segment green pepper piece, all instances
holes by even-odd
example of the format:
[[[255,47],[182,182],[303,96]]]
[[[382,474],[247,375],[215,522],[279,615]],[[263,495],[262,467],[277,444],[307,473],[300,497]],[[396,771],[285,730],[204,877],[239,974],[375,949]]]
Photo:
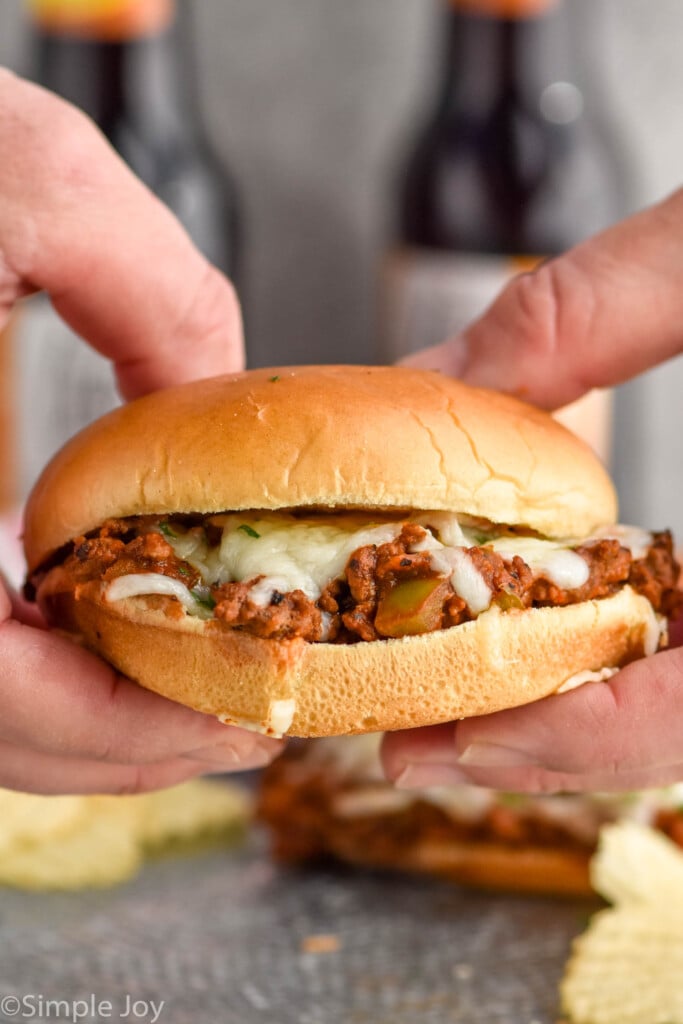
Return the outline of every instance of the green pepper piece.
[[[424,633],[440,628],[442,620],[443,606],[449,592],[449,582],[439,577],[402,580],[394,585],[389,591],[380,598],[374,624],[378,634],[389,637],[399,637]]]
[[[525,605],[521,597],[513,590],[504,590],[495,596],[494,603],[503,611],[508,611],[514,609],[524,609]]]

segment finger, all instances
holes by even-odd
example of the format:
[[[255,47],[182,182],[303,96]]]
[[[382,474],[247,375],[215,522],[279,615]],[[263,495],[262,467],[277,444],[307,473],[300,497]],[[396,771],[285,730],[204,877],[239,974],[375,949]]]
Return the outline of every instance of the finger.
[[[418,790],[439,786],[472,785],[511,792],[524,792],[532,794],[571,792],[626,792],[670,785],[683,779],[683,763],[658,767],[647,767],[633,771],[613,771],[563,772],[533,765],[510,766],[503,769],[461,765],[453,756],[452,749],[455,742],[455,726],[450,725],[446,734],[439,735],[442,726],[386,735],[383,745],[383,760],[387,777],[401,789]]]
[[[28,601],[11,586],[4,573],[0,570],[0,593],[2,597],[0,601],[0,609],[5,608],[5,617],[10,617],[28,625],[38,628],[47,628],[44,617],[37,604]]]
[[[571,402],[592,388],[616,385],[683,351],[683,290],[679,284],[683,275],[683,189],[667,200],[615,226],[534,271],[514,279],[484,315],[457,338],[408,358],[405,363],[437,369],[460,377],[469,383],[506,391],[549,409]]]
[[[238,770],[268,763],[281,750],[281,742],[222,723],[212,716],[200,714],[139,687],[86,650],[59,635],[8,620],[0,626],[0,740],[54,754],[132,765],[150,764],[185,755],[208,769]]]
[[[208,772],[208,768],[187,758],[176,758],[153,764],[136,765],[107,763],[94,760],[62,757],[35,751],[0,742],[0,786],[18,791],[45,794],[89,794],[93,793],[134,794],[168,787]]]
[[[42,89],[0,70],[0,270],[0,303],[7,308],[29,289],[46,289],[60,315],[99,352],[114,361],[122,394],[129,398],[163,386],[242,368],[242,332],[239,308],[231,284],[201,256],[175,218],[124,165],[92,123],[80,111]]]
[[[565,694],[554,696],[530,705],[435,728],[390,735],[385,740],[383,758],[388,777],[408,787],[471,782],[492,787],[536,791],[572,784],[572,788],[626,790],[632,786],[659,785],[681,778],[682,757],[680,738],[683,725],[683,651],[667,651],[627,666],[607,683],[590,683]]]

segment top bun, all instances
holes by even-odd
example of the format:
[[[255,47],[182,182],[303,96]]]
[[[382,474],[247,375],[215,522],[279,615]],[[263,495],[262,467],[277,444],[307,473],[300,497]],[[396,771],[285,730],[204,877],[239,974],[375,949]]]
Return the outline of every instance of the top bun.
[[[581,537],[616,518],[616,495],[607,473],[590,448],[545,413],[502,394],[473,388],[435,372],[397,367],[311,366],[260,370],[198,381],[147,396],[104,415],[68,442],[47,466],[28,500],[25,528],[25,549],[30,572],[68,541],[93,529],[109,517],[250,509],[286,509],[298,507],[446,510],[530,528],[549,537]]]

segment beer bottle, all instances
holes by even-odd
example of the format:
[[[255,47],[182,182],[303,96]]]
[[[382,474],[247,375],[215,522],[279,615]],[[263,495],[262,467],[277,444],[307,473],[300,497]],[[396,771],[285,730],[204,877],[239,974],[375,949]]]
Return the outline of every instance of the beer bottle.
[[[611,132],[581,90],[577,76],[580,39],[565,0],[444,0],[443,52],[436,100],[408,158],[400,186],[395,247],[388,258],[384,276],[382,358],[391,362],[417,349],[446,340],[483,312],[512,275],[564,250],[625,214],[628,188],[623,172],[623,158]],[[605,457],[610,400],[603,393],[583,402],[578,415],[567,417]]]
[[[208,259],[234,279],[238,271],[238,207],[235,186],[204,138],[198,113],[186,0],[25,0],[29,21],[29,76],[84,110],[96,123],[134,172],[171,208]],[[22,327],[18,350],[20,385],[19,419],[22,472],[21,488],[24,493],[54,450],[71,434],[118,402],[109,364],[79,341],[60,323],[45,300],[31,300]]]

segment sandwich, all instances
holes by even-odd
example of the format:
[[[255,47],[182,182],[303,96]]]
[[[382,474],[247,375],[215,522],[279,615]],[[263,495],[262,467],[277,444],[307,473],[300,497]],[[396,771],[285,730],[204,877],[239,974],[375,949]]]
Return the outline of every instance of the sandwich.
[[[439,373],[394,367],[311,367],[260,370],[200,381],[153,394],[111,412],[74,437],[47,466],[27,502],[24,540],[28,569],[26,594],[37,600],[47,619],[145,687],[225,721],[273,735],[324,736],[391,730],[443,722],[523,704],[592,679],[603,679],[666,643],[666,624],[680,604],[671,536],[617,525],[615,491],[606,471],[587,446],[546,414],[505,395],[470,388]]]
[[[508,793],[467,785],[409,791],[396,789],[382,777],[378,734],[313,740],[289,745],[284,754],[263,772],[258,788],[257,815],[269,832],[273,856],[282,863],[307,868],[334,862],[348,866],[423,874],[479,888],[559,895],[585,895],[591,892],[589,865],[604,824],[628,820],[655,827],[683,847],[683,784],[644,792],[535,795]]]

